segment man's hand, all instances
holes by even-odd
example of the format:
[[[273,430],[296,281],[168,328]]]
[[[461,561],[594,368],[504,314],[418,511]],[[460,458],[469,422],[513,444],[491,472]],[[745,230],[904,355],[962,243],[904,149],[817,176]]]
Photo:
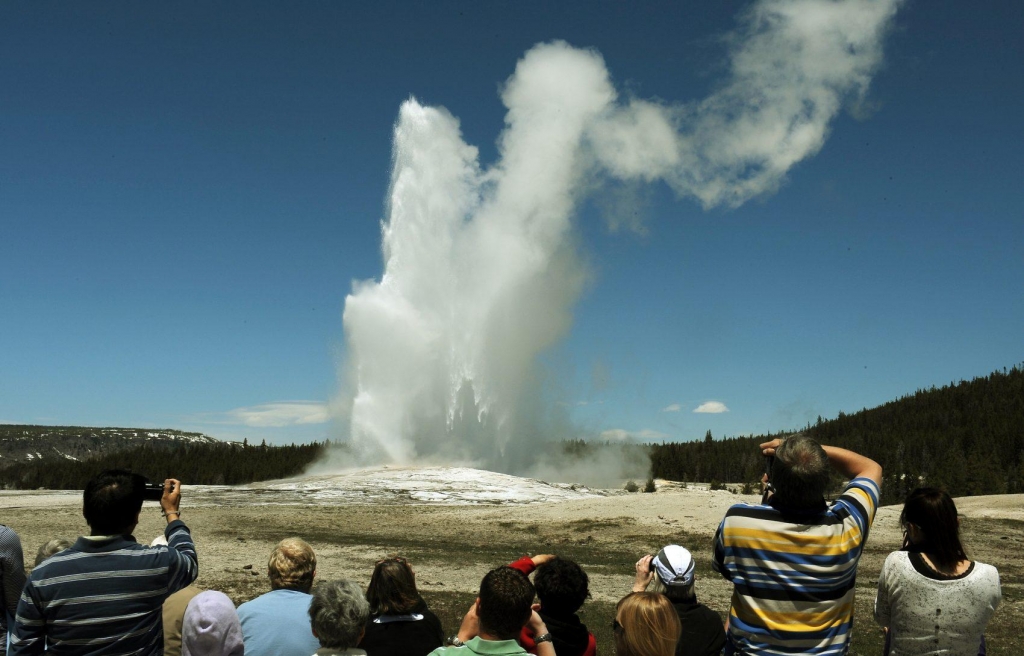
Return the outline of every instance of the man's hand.
[[[540,604],[533,604],[531,616],[526,625],[535,637],[549,632],[544,621],[540,616],[538,611],[540,610],[541,606]]]
[[[176,479],[166,479],[164,482],[163,494],[160,500],[160,504],[164,515],[169,523],[180,518],[179,508],[181,497],[181,483]]]
[[[532,607],[532,614],[526,625],[529,631],[531,631],[534,637],[538,637],[550,633],[539,613],[540,604],[534,604]],[[549,640],[544,642],[536,643],[536,652],[537,656],[555,656],[555,651],[553,643]]]
[[[636,564],[636,572],[635,581],[632,588],[632,592],[644,592],[653,579],[655,573],[651,571],[651,563],[654,557],[649,554],[642,557]]]
[[[782,443],[781,439],[776,438],[768,442],[762,443],[760,444],[760,448],[764,456],[774,456],[776,450]]]
[[[553,554],[539,554],[531,558],[531,559],[535,567],[542,565],[556,558],[557,556]]]
[[[480,631],[479,622],[479,618],[476,609],[478,600],[470,608],[464,617],[457,635],[458,639],[464,643],[479,635]]]

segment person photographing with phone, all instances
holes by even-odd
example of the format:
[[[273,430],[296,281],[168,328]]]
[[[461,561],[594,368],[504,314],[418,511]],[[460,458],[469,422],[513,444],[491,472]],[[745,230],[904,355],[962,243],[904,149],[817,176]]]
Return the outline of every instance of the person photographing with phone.
[[[796,435],[783,440],[776,439],[759,445],[766,459],[765,496],[761,504],[736,504],[729,508],[715,535],[712,567],[734,585],[724,654],[757,654],[767,653],[838,654],[848,651],[853,623],[856,568],[878,505],[883,469],[874,460],[845,449],[821,445],[806,435]],[[825,500],[833,470],[848,481],[840,496],[830,507]]]
[[[80,537],[73,546],[51,557],[33,570],[18,604],[8,655],[30,654],[77,655],[123,654],[158,655],[163,652],[162,605],[166,597],[194,581],[198,573],[197,555],[188,527],[180,520],[181,483],[175,479],[165,479],[159,498],[161,515],[166,518],[166,546],[149,547],[139,544],[133,537],[147,494],[145,477],[122,470],[106,470],[89,481],[83,495],[83,515],[90,528],[90,535]]]

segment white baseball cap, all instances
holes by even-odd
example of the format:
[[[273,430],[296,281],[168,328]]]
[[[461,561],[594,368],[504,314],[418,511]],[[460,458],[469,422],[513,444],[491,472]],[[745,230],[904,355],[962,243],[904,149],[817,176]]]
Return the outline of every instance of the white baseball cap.
[[[681,546],[672,544],[666,546],[659,551],[652,561],[653,568],[657,573],[662,583],[668,587],[683,587],[693,584],[695,575],[695,563],[689,551]]]

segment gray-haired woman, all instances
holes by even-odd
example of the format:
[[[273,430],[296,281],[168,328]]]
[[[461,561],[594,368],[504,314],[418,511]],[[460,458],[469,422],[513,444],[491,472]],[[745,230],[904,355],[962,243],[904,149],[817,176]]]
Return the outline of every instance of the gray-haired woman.
[[[313,590],[309,611],[312,631],[319,641],[321,646],[313,656],[367,656],[364,650],[356,648],[363,635],[365,625],[369,616],[369,605],[361,588],[352,581],[342,579],[322,583]]]

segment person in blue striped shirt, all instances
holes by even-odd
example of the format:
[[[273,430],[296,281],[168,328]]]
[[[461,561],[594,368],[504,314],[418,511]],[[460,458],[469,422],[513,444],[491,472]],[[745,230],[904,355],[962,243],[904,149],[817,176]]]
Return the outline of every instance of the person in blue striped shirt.
[[[796,654],[839,655],[848,653],[852,628],[856,569],[878,505],[883,468],[871,459],[845,449],[821,445],[806,435],[795,435],[783,441],[777,439],[759,445],[769,463],[765,477],[766,497],[761,504],[736,504],[727,511],[715,537],[712,567],[734,585],[728,625],[728,639],[724,653],[782,655]],[[850,482],[830,507],[824,499],[833,469]]]
[[[168,546],[141,546],[132,535],[142,511],[145,477],[122,470],[107,470],[88,482],[84,494],[83,513],[92,533],[79,538],[73,546],[49,558],[33,570],[18,603],[8,656],[39,654],[90,656],[109,655],[160,656],[163,646],[161,610],[166,597],[189,584],[198,574],[197,554],[188,528],[180,519],[181,484],[175,479],[165,480],[160,505],[167,524],[165,530]]]

